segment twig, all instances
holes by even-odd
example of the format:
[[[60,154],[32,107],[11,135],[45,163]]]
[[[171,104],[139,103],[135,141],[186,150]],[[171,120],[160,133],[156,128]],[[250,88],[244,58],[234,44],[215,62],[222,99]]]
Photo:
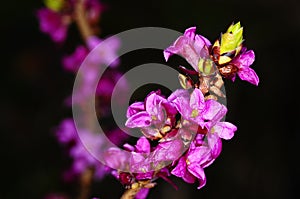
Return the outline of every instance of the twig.
[[[84,3],[85,3],[85,0],[77,0],[74,7],[74,13],[75,21],[81,34],[81,35],[85,42],[89,36],[95,35],[94,34],[92,27],[90,26],[86,16],[86,11]]]
[[[92,183],[94,173],[94,169],[92,168],[88,168],[86,171],[81,174],[80,179],[80,190],[79,195],[77,199],[88,199],[89,197],[90,192],[90,188]]]
[[[148,188],[148,189],[152,188],[157,184],[150,181],[138,181],[140,182],[133,183],[131,186],[131,188],[126,190],[123,194],[120,199],[134,199],[135,197],[142,188]]]

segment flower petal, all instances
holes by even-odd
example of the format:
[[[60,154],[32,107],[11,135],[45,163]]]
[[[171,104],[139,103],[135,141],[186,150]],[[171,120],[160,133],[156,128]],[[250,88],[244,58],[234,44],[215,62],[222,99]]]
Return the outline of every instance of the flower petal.
[[[209,46],[211,45],[210,41],[206,38],[200,35],[196,35],[195,38],[194,48],[199,55],[202,50],[204,46],[210,47]]]
[[[145,111],[141,111],[143,112],[140,112],[134,115],[127,119],[126,124],[125,122],[125,126],[131,128],[142,127],[146,127],[150,126],[151,122],[151,116]]]
[[[135,144],[136,150],[137,152],[144,153],[149,153],[150,151],[150,144],[147,138],[145,137],[140,137],[138,140],[136,146]]]
[[[255,59],[255,55],[253,51],[251,50],[244,52],[235,60],[234,59],[234,63],[238,66],[239,69],[245,68],[247,68],[251,65],[252,65]]]
[[[216,133],[217,133],[220,138],[227,140],[231,139],[234,135],[234,133],[237,129],[237,127],[231,123],[227,122],[218,122],[213,128]]]
[[[203,112],[203,118],[208,121],[206,125],[207,129],[209,129],[213,126],[219,121],[226,115],[227,109],[225,106],[218,102],[212,99],[205,101],[205,108]]]
[[[184,37],[185,36],[190,39],[193,40],[194,40],[195,36],[196,27],[191,27],[187,29],[186,29],[184,33]]]
[[[205,175],[204,169],[198,164],[197,163],[193,163],[193,164],[188,165],[188,171],[193,175],[201,181],[199,182],[203,181],[206,178]]]
[[[194,89],[194,90],[191,95],[190,98],[190,106],[191,108],[199,111],[200,113],[202,110],[205,106],[205,102],[204,97],[202,93],[199,89]]]
[[[189,151],[187,156],[188,162],[190,162],[192,164],[198,164],[200,165],[206,162],[210,159],[210,148],[206,146],[199,146],[201,147],[196,147],[192,150]]]
[[[213,161],[209,161],[205,163],[206,164],[202,166],[205,167],[206,167],[210,165],[220,154],[222,150],[222,141],[219,136],[215,133],[209,133],[208,136],[208,142],[211,154],[211,160]]]
[[[195,177],[188,172],[186,166],[187,168],[187,165],[184,157],[183,157],[181,158],[180,158],[176,166],[171,172],[171,174],[176,175],[174,176],[180,177],[186,182],[191,184],[195,182]]]
[[[136,102],[132,104],[128,107],[126,115],[127,117],[128,118],[137,113],[138,112],[143,111],[145,110],[144,103],[145,102]]]
[[[199,187],[198,185],[197,189],[200,189],[206,185],[206,176],[205,178],[201,180],[199,178]]]
[[[172,93],[168,98],[168,102],[169,100],[175,107],[181,115],[184,115],[188,112],[186,111],[191,109],[190,108],[189,103],[190,95],[188,91],[184,89],[178,89]],[[189,117],[188,113],[187,116],[188,117]]]
[[[141,190],[136,194],[135,199],[146,199],[148,195],[150,189],[146,188],[141,188],[143,189],[139,189]]]
[[[257,86],[259,82],[259,79],[255,71],[251,68],[244,68],[238,71],[238,75],[242,81],[243,80],[250,82],[250,83],[255,85]]]
[[[151,152],[150,162],[152,162],[155,168],[161,162],[169,162],[170,164],[174,161],[181,157],[185,150],[183,141],[179,139],[175,139],[170,141],[160,142],[152,153]]]

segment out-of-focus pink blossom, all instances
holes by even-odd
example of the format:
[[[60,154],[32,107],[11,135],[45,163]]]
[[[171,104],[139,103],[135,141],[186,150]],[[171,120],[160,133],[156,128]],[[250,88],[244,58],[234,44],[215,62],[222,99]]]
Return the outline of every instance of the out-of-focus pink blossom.
[[[78,46],[75,51],[71,54],[64,57],[63,56],[62,63],[62,64],[65,70],[75,73],[76,73],[81,65],[88,54],[89,52],[87,48],[83,46]]]
[[[90,36],[87,40],[86,42],[87,46],[91,52],[90,53],[88,61],[93,63],[97,65],[100,64],[104,64],[113,68],[118,66],[119,64],[119,57],[117,53],[120,47],[120,42],[119,38],[115,37],[116,36],[109,37],[105,39],[101,39],[96,36]]]
[[[37,16],[39,20],[39,22],[40,30],[44,33],[48,34],[54,42],[59,42],[57,43],[63,42],[66,38],[69,24],[71,23],[69,16],[59,13],[47,8],[42,8],[37,11]]]
[[[75,126],[73,119],[69,118],[65,118],[67,119],[63,119],[56,130],[55,134],[59,142],[65,144],[69,143],[77,139],[77,134]]]

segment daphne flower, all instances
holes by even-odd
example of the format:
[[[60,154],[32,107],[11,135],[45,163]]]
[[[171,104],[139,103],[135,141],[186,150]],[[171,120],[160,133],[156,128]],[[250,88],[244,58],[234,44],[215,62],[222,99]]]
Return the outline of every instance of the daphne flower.
[[[255,55],[253,51],[251,50],[247,51],[246,48],[243,48],[240,55],[239,55],[234,59],[231,61],[233,62],[229,63],[237,67],[237,73],[241,80],[244,80],[249,82],[255,85],[258,85],[259,81],[259,79],[255,71],[251,68],[250,67],[254,61],[255,59]],[[234,82],[235,78],[235,74],[233,74],[232,79]]]
[[[73,119],[69,118],[65,118],[67,119],[62,120],[55,132],[56,137],[60,143],[66,144],[71,142],[75,140],[77,135],[76,129],[75,126]]]
[[[185,156],[180,158],[176,166],[171,172],[171,174],[176,175],[174,176],[181,177],[185,182],[190,183],[194,183],[198,178],[199,184],[198,189],[202,188],[206,183],[206,177],[204,172],[204,168],[208,165],[210,165],[208,163],[213,161],[214,160],[211,155],[211,151],[209,147],[205,146],[202,146],[198,147],[191,147]]]
[[[75,145],[71,147],[70,152],[69,151],[70,156],[73,160],[72,166],[70,172],[76,175],[83,173],[85,171],[90,168],[94,168],[95,170],[95,176],[99,179],[100,179],[110,170],[100,162],[96,157],[101,155],[101,148],[103,145],[103,139],[100,134],[94,134],[88,131],[82,130],[80,132],[80,136],[78,136]]]
[[[88,0],[86,1],[85,1],[87,13],[87,18],[90,24],[93,25],[98,23],[101,14],[105,9],[105,5],[98,0]]]
[[[171,130],[171,128],[174,124],[176,111],[175,107],[169,103],[167,99],[166,99],[154,92],[147,96],[144,103],[137,102],[132,104],[127,111],[127,120],[125,125],[130,128],[140,128],[145,136],[154,139],[162,138],[165,133]]]
[[[153,179],[155,175],[162,177],[163,176],[167,176],[170,174],[163,168],[153,168],[153,165],[157,165],[161,162],[177,159],[178,155],[174,158],[172,155],[175,150],[171,150],[181,148],[175,142],[171,143],[171,142],[160,143],[151,153],[151,148],[150,143],[146,137],[142,136],[138,140],[136,145],[134,146],[127,144],[123,145],[126,151],[122,151],[116,148],[111,148],[107,151],[115,151],[114,155],[110,155],[113,153],[105,153],[105,158],[106,162],[114,168],[119,168],[122,172],[122,168],[130,169],[128,174],[121,172],[115,176],[120,180],[122,184],[129,184],[133,182],[133,180],[129,180],[130,176],[136,180],[146,180]],[[158,170],[160,170],[161,175],[158,175]],[[166,153],[167,150],[170,153]]]
[[[166,60],[167,61],[171,55],[175,54],[180,55],[186,59],[197,72],[198,70],[198,63],[200,59],[200,57],[204,57],[203,53],[205,53],[204,47],[205,48],[211,45],[210,41],[201,35],[195,34],[196,28],[197,27],[192,27],[187,29],[186,28],[184,35],[179,37],[174,43],[174,44],[164,50],[164,56]]]
[[[56,136],[59,142],[68,146],[70,145],[69,154],[73,161],[71,167],[65,174],[65,179],[71,179],[91,167],[95,168],[95,175],[97,178],[101,178],[108,172],[108,168],[99,162],[93,155],[100,155],[100,150],[103,145],[103,139],[100,135],[96,135],[88,131],[80,131],[80,136],[79,136],[74,122],[72,118],[67,118],[62,121],[56,131]]]
[[[150,157],[149,158],[150,162],[155,170],[160,169],[161,165],[162,165],[166,166],[171,164],[183,155],[183,154],[187,148],[185,148],[184,141],[178,138],[180,138],[181,137],[177,137],[174,139],[169,141],[161,142],[158,145],[153,152],[152,152]]]
[[[178,89],[169,96],[168,100],[174,104],[178,111],[185,120],[191,121],[196,123],[202,127],[202,128],[206,127],[208,130],[215,123],[218,121],[226,114],[227,110],[225,106],[216,101],[211,99],[205,101],[204,97],[202,93],[199,89],[194,89],[191,95],[188,90],[182,89]]]
[[[69,17],[68,15],[64,15],[47,8],[42,8],[37,11],[37,17],[39,18],[40,30],[50,36],[54,42],[58,42],[58,43],[62,42],[66,39],[67,31],[68,27],[71,22]]]
[[[96,64],[104,64],[109,66],[114,67],[118,66],[119,62],[117,51],[119,50],[120,46],[120,40],[116,37],[111,37],[107,38],[104,40],[101,39],[96,36],[90,36],[87,40],[86,42],[87,46],[91,52],[90,51],[91,55],[89,57],[88,61],[93,63]]]
[[[67,56],[63,57],[62,62],[63,67],[68,71],[70,71],[74,73],[76,73],[84,60],[88,54],[89,52],[87,48],[83,46],[78,46],[72,54]]]
[[[237,127],[231,123],[227,122],[217,122],[212,128],[210,132],[210,133],[214,134],[213,133],[217,134],[220,138],[227,140],[231,139],[234,135],[234,133],[237,129]]]

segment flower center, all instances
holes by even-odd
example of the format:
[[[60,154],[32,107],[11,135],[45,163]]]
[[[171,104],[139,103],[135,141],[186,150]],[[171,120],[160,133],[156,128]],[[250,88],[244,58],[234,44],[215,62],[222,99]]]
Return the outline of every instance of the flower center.
[[[157,117],[154,115],[152,115],[151,118],[153,120],[157,120]]]
[[[198,110],[194,109],[191,114],[191,117],[194,118],[198,116],[199,114]]]
[[[186,160],[186,164],[189,165],[190,165],[190,162],[187,158]]]

